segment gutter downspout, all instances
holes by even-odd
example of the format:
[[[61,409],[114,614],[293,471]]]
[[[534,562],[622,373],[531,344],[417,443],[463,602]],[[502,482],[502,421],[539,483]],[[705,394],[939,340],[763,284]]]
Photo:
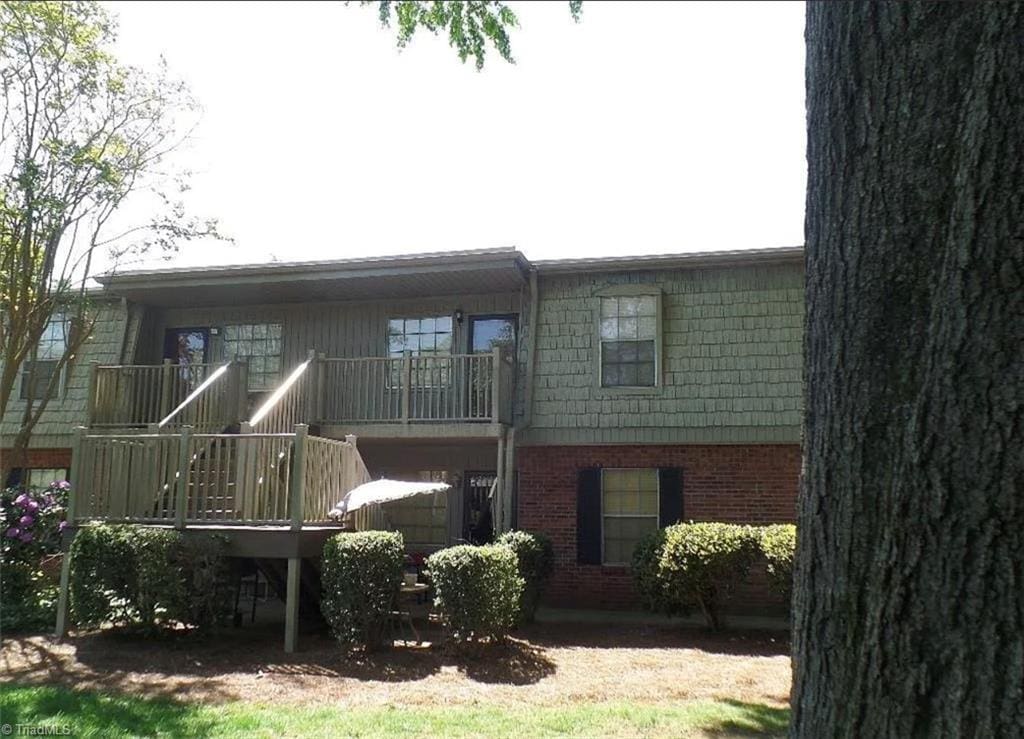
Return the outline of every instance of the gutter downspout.
[[[528,344],[527,349],[528,355],[526,384],[524,390],[524,407],[521,428],[529,428],[532,422],[533,403],[536,362],[538,311],[539,296],[538,291],[538,273],[536,268],[531,267],[529,275],[530,295],[529,327],[527,336]]]

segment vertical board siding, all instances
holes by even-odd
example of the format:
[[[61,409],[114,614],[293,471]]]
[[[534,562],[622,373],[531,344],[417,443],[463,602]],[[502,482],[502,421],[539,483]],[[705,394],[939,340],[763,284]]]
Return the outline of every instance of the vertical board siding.
[[[333,358],[387,357],[387,323],[390,318],[451,315],[460,308],[466,316],[462,324],[453,323],[453,354],[465,353],[468,349],[469,316],[499,313],[519,313],[519,293],[489,295],[446,296],[422,299],[389,299],[371,302],[323,302],[304,304],[260,305],[153,309],[155,329],[149,339],[150,344],[160,343],[157,352],[161,350],[165,329],[179,327],[215,327],[243,323],[282,323],[282,372],[286,372],[307,358],[309,349],[313,349]],[[219,336],[211,336],[212,361],[227,359]]]

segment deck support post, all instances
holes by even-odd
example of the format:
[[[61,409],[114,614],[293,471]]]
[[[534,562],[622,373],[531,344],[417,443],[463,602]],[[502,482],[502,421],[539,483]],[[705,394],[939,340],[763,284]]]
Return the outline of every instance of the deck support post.
[[[160,405],[159,416],[161,421],[168,416],[174,408],[171,406],[172,400],[172,391],[174,379],[174,367],[170,358],[165,358],[162,364],[160,390]]]
[[[240,422],[248,416],[248,361],[235,359],[233,363],[237,396],[236,399],[237,406],[236,415]]]
[[[62,558],[56,622],[54,636],[58,639],[65,637],[68,629],[70,572],[70,540],[66,547],[62,539],[63,558]],[[74,528],[77,512],[79,495],[81,491],[78,487],[81,482],[81,469],[82,439],[86,429],[80,426],[75,429],[72,444],[71,470],[69,476],[74,487],[69,491],[66,518],[70,525]]]
[[[491,393],[491,422],[496,424],[500,422],[501,418],[501,410],[502,400],[501,396],[502,378],[502,351],[500,347],[493,347],[492,352]]]
[[[182,531],[185,527],[188,493],[188,484],[191,461],[191,442],[192,426],[186,425],[182,427],[179,442],[178,478],[176,482],[175,515],[175,528]]]
[[[503,533],[509,529],[509,523],[505,518],[506,505],[505,500],[506,491],[504,482],[505,470],[505,451],[506,441],[505,437],[506,431],[502,425],[498,438],[495,494],[496,500],[492,502],[492,511],[495,516],[495,534]]]
[[[403,351],[401,387],[401,417],[403,423],[409,423],[411,414],[411,393],[412,371],[412,358],[410,350]]]
[[[515,465],[514,459],[515,453],[515,427],[506,429],[505,459],[503,499],[504,509],[503,518],[505,522],[506,530],[511,530],[517,526],[514,495]]]
[[[294,451],[290,470],[291,476],[289,488],[291,525],[292,530],[297,531],[302,528],[304,516],[305,452],[309,426],[305,424],[295,424]]]
[[[301,557],[292,557],[288,559],[286,590],[285,638],[285,652],[292,653],[296,651],[298,635],[299,607],[299,593],[301,562]]]

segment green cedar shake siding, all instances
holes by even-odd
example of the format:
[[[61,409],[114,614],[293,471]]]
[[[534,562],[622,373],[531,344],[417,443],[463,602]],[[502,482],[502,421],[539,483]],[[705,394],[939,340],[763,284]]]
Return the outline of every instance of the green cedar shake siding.
[[[70,446],[74,426],[86,424],[90,363],[97,362],[104,364],[116,364],[121,362],[121,353],[126,331],[127,313],[119,299],[94,298],[97,318],[92,334],[82,347],[75,362],[66,375],[63,395],[51,399],[33,432],[30,442],[30,448],[61,448]],[[14,396],[3,419],[4,436],[0,440],[0,446],[8,447],[20,422],[25,402],[20,402],[16,384]]]
[[[532,424],[522,443],[727,443],[798,442],[802,395],[801,363],[803,312],[803,269],[801,264],[782,264],[541,276]],[[661,296],[660,381],[656,388],[621,390],[599,386],[597,318],[601,298],[625,285],[644,285]]]

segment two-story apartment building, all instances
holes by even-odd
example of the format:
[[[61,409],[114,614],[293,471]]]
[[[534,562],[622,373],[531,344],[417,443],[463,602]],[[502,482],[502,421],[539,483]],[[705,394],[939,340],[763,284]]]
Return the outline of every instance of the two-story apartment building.
[[[448,481],[452,491],[387,505],[387,524],[402,531],[411,551],[427,551],[456,542],[487,540],[495,531],[516,527],[548,533],[557,545],[552,601],[591,606],[626,606],[633,600],[628,564],[634,543],[653,528],[688,519],[761,523],[793,521],[799,468],[803,286],[802,248],[533,262],[511,249],[333,261],[120,273],[103,277],[103,320],[40,425],[23,478],[38,481],[68,467],[71,426],[156,428],[156,423],[180,406],[215,433],[247,433],[263,424],[308,423],[311,434],[328,439],[355,437],[369,476]],[[204,380],[227,388],[202,411],[187,405],[193,392],[208,393]],[[261,417],[260,408],[286,387],[290,410]],[[221,381],[211,376],[226,361],[234,364]],[[213,491],[218,472],[206,472],[205,491]]]

